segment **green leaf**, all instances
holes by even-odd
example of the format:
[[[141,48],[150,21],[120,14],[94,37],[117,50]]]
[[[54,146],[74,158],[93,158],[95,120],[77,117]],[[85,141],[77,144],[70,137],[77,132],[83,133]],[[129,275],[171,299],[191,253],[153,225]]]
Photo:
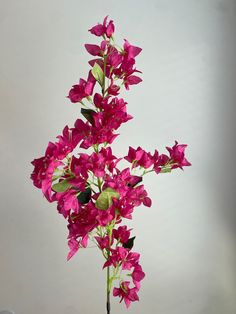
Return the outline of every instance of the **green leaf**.
[[[131,238],[125,243],[123,245],[124,248],[132,249],[133,245],[134,245],[134,241],[136,237],[135,236]]]
[[[87,204],[91,198],[91,189],[89,188],[88,187],[85,191],[80,193],[77,197],[79,203],[82,204]]]
[[[94,110],[90,109],[81,108],[81,113],[86,119],[88,121],[93,125],[94,123],[93,114],[96,113]]]
[[[67,190],[71,187],[71,185],[66,179],[64,180],[59,182],[53,185],[52,188],[55,192],[63,192]]]
[[[101,210],[107,210],[112,204],[112,198],[114,198],[118,199],[120,196],[118,192],[111,188],[106,188],[105,190],[101,192],[101,193],[97,199],[95,204],[96,208],[100,209]]]
[[[103,85],[104,74],[103,71],[100,66],[96,63],[95,63],[92,69],[92,74],[97,81],[98,81],[101,86]]]
[[[62,170],[57,168],[54,170],[54,171],[53,175],[56,176],[62,175]]]
[[[169,166],[165,167],[164,166],[161,170],[161,173],[167,173],[171,172],[171,167]]]
[[[56,168],[54,171],[52,179],[54,181],[58,179],[62,176],[62,170],[57,168]]]

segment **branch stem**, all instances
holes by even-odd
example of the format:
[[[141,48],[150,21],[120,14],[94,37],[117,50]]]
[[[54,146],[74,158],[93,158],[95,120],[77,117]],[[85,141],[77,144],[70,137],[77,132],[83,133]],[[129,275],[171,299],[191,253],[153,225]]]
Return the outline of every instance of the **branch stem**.
[[[110,300],[110,266],[108,266],[107,269],[107,299],[106,304],[107,314],[110,314],[111,309]]]

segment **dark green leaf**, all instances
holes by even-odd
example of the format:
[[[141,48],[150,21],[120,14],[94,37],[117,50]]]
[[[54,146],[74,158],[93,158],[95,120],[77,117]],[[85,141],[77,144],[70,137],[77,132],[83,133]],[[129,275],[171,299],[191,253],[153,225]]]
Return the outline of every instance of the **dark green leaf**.
[[[79,203],[82,204],[86,204],[90,201],[91,197],[91,190],[90,188],[86,188],[86,190],[85,191],[80,193],[77,197]]]
[[[136,237],[134,237],[136,236],[132,237],[125,243],[123,245],[124,248],[132,249],[133,245],[134,245],[134,241]]]
[[[94,110],[90,109],[81,108],[81,113],[86,119],[88,121],[93,125],[94,123],[93,114],[96,113]]]

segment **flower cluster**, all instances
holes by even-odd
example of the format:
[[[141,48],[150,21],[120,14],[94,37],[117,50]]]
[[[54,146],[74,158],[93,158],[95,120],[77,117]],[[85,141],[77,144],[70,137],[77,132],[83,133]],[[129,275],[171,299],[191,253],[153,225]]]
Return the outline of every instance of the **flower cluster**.
[[[186,145],[175,143],[173,147],[167,147],[167,154],[160,154],[156,149],[153,154],[139,147],[137,149],[130,147],[126,156],[119,158],[114,155],[110,146],[118,135],[116,131],[124,123],[133,118],[127,113],[126,102],[119,95],[123,86],[129,91],[130,85],[135,85],[141,82],[140,71],[135,68],[136,58],[140,53],[142,49],[131,44],[125,39],[122,48],[114,42],[114,23],[106,17],[102,24],[97,24],[89,30],[93,35],[101,38],[100,44],[85,44],[88,53],[94,57],[89,63],[91,67],[87,79],[82,79],[69,90],[68,97],[72,103],[78,103],[81,107],[81,118],[76,120],[73,127],[66,126],[55,143],[49,142],[45,152],[44,156],[32,161],[34,168],[31,177],[35,186],[41,190],[49,202],[56,202],[58,211],[67,221],[69,233],[68,238],[69,252],[67,257],[68,261],[79,249],[88,247],[89,240],[95,243],[104,257],[105,261],[103,268],[108,268],[107,292],[109,296],[114,283],[117,282],[117,286],[113,288],[113,295],[119,297],[129,307],[130,303],[139,300],[138,294],[140,283],[145,276],[140,263],[140,255],[133,250],[135,236],[131,236],[131,230],[123,223],[124,219],[132,219],[132,212],[140,205],[150,207],[152,203],[142,182],[145,175],[151,172],[158,174],[167,172],[190,165],[185,156]],[[118,165],[121,160],[125,160],[129,163],[125,169],[120,169]]]

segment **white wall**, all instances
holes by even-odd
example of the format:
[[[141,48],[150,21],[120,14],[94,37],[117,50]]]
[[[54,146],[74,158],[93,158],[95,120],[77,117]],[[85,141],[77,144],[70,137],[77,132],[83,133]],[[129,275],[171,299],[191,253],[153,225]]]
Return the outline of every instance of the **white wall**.
[[[82,45],[86,42],[96,42],[96,38],[90,35],[86,30],[108,14],[113,18],[117,27],[117,39],[128,38],[130,42],[143,47],[143,53],[137,60],[137,65],[143,72],[144,82],[122,96],[129,101],[128,110],[136,118],[121,129],[121,135],[114,147],[116,154],[124,156],[129,145],[136,146],[140,145],[150,151],[157,147],[162,150],[176,139],[190,145],[187,154],[193,166],[183,172],[177,171],[169,175],[151,176],[146,178],[146,185],[153,200],[153,208],[137,208],[133,224],[136,235],[136,249],[142,253],[141,261],[146,274],[140,294],[140,302],[132,305],[128,313],[193,314],[236,314],[235,175],[235,140],[236,16],[236,4],[234,0],[188,0],[112,1],[20,0],[0,0],[0,94],[1,100],[0,131],[1,174],[0,231],[0,309],[12,309],[17,314],[76,314],[105,313],[105,273],[101,271],[102,259],[97,250],[91,249],[80,252],[71,262],[67,263],[66,222],[58,215],[54,204],[48,204],[39,191],[34,188],[29,178],[32,168],[29,161],[42,155],[49,140],[54,140],[66,123],[71,125],[79,115],[79,105],[70,103],[65,97],[71,85],[86,74],[88,57]],[[127,310],[114,299],[112,314],[122,313]]]

